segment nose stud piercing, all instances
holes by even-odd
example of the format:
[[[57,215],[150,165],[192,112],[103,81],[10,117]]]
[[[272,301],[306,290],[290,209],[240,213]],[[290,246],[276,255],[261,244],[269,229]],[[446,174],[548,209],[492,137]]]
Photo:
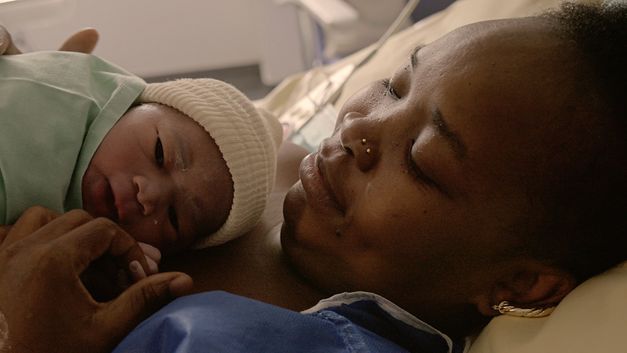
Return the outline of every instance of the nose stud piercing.
[[[365,138],[362,138],[361,140],[361,144],[364,145],[366,145],[367,141]],[[372,150],[371,149],[370,147],[367,147],[365,151],[368,154],[370,154]]]

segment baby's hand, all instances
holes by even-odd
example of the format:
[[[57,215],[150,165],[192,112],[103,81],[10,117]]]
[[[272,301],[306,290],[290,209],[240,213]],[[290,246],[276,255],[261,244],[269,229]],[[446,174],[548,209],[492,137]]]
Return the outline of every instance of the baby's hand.
[[[158,265],[161,259],[161,255],[160,251],[156,248],[146,243],[138,242],[138,244],[144,253],[145,258],[148,265],[148,269],[149,273],[145,273],[142,267],[137,260],[130,263],[129,269],[132,275],[135,282],[136,282],[150,275],[155,274],[159,272]]]
[[[151,275],[158,273],[158,264],[161,258],[161,254],[158,249],[148,244],[139,242],[137,243],[144,254],[147,266],[143,267],[138,260],[131,261],[126,268],[119,266],[123,264],[111,258],[112,257],[105,256],[94,261],[81,275],[83,283],[93,297],[98,301],[103,302],[111,300],[133,284]]]

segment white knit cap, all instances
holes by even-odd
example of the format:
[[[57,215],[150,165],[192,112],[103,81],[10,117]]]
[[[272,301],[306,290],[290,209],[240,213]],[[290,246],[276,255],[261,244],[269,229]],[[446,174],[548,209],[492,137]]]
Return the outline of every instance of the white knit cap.
[[[246,96],[230,85],[214,79],[181,79],[173,81],[148,84],[138,100],[143,103],[152,102],[163,104],[176,109],[185,114],[201,125],[215,141],[221,152],[232,177],[234,189],[234,195],[230,212],[225,222],[218,231],[208,236],[197,239],[192,247],[201,248],[222,244],[247,232],[259,221],[275,179],[277,150],[282,138],[282,129],[277,119],[265,110],[256,108]]]

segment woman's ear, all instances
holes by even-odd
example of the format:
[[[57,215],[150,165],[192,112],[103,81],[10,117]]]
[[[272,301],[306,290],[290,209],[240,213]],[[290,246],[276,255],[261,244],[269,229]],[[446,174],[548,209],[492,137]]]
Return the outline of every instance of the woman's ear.
[[[493,316],[499,314],[491,307],[503,301],[507,301],[514,306],[521,308],[539,308],[555,306],[571,291],[576,287],[576,281],[573,275],[568,272],[549,265],[539,263],[534,261],[533,263],[528,263],[524,266],[518,267],[507,275],[495,283],[491,293],[475,298],[475,303],[481,314],[488,316]]]

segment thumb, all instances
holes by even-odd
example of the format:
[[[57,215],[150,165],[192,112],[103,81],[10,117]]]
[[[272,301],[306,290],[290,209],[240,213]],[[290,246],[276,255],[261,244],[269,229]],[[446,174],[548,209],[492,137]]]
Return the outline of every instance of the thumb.
[[[7,50],[9,46],[12,42],[11,36],[6,28],[0,25],[0,55],[4,54]]]
[[[10,34],[6,28],[0,25],[0,55],[7,55],[20,54],[21,52],[14,45]]]
[[[134,328],[143,320],[173,299],[177,297],[190,293],[193,286],[193,282],[190,276],[183,273],[175,272],[169,272],[152,275],[136,283],[126,290],[117,298],[107,304],[103,310],[99,312],[98,321],[105,327],[110,329],[111,334],[118,336],[120,339]]]
[[[93,52],[94,48],[95,48],[99,38],[99,34],[96,29],[90,28],[85,28],[75,33],[66,40],[61,46],[58,50],[64,51],[68,51],[79,52],[88,54]]]

